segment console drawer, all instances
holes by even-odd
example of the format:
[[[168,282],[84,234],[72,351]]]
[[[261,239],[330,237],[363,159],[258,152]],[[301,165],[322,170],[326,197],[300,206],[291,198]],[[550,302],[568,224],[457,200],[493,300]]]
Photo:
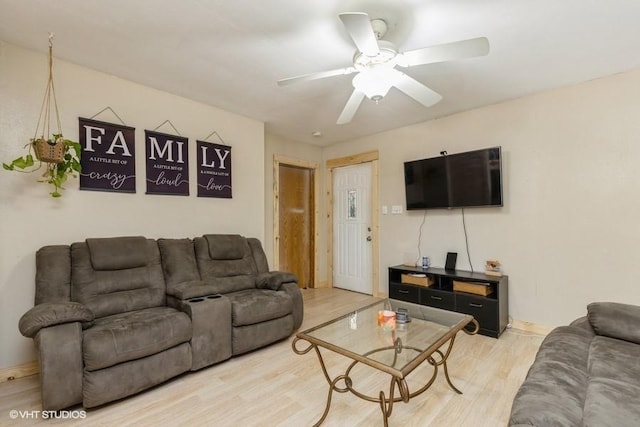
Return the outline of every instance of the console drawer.
[[[498,304],[497,300],[460,293],[455,293],[455,301],[456,311],[463,313],[472,315],[479,324],[481,329],[488,331],[497,332],[499,327],[498,324]]]
[[[455,310],[455,294],[451,292],[447,291],[443,291],[435,289],[421,289],[420,296],[420,304],[427,305],[433,307],[449,310]]]
[[[394,283],[389,283],[389,296],[391,299],[395,299],[414,303],[419,304],[419,287],[411,285]]]

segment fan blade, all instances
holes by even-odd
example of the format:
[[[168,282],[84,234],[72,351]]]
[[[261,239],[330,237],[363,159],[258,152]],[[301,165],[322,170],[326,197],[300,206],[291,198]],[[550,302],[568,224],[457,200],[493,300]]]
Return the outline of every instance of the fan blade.
[[[347,75],[352,73],[357,70],[353,67],[347,67],[345,68],[313,73],[298,76],[282,79],[277,82],[278,86],[282,86],[298,82],[309,81],[341,75]]]
[[[488,39],[484,37],[471,39],[448,43],[405,52],[398,56],[398,65],[406,67],[409,66],[421,65],[460,59],[487,55],[489,52],[489,44]]]
[[[442,98],[442,96],[414,79],[403,73],[398,73],[402,75],[394,85],[401,91],[426,107],[430,107],[439,102]]]
[[[342,13],[338,15],[346,28],[357,48],[360,52],[367,56],[375,56],[380,52],[376,36],[373,31],[369,17],[366,13],[358,12],[354,12],[350,13]]]
[[[349,123],[351,121],[359,107],[362,101],[365,97],[365,94],[355,89],[347,102],[336,123],[341,124]]]

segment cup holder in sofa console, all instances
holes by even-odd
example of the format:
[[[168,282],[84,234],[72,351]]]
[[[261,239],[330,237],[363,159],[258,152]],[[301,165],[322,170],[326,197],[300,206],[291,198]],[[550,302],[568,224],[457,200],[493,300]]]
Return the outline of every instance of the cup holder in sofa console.
[[[200,302],[204,301],[204,298],[192,298],[188,300],[188,302],[193,303]]]
[[[215,295],[210,295],[206,296],[206,299],[217,299],[221,297],[221,295],[219,294],[213,294]]]

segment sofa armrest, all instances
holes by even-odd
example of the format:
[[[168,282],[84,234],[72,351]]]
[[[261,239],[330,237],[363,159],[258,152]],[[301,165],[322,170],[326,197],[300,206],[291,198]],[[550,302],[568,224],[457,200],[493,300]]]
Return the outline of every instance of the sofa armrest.
[[[179,300],[186,300],[192,298],[201,297],[216,294],[218,294],[217,288],[214,284],[198,280],[191,281],[187,281],[168,287],[166,293],[171,296]]]
[[[262,289],[279,290],[284,283],[288,283],[292,282],[297,283],[297,278],[294,274],[286,272],[278,271],[269,271],[271,272],[262,273],[256,276],[256,287]]]
[[[615,338],[640,344],[640,306],[619,303],[607,302],[598,302],[587,305],[588,319],[596,334]]]
[[[79,322],[83,322],[83,327],[85,327],[94,320],[94,313],[82,304],[77,302],[49,302],[37,305],[25,313],[19,321],[19,330],[23,336],[33,338],[41,329],[46,327],[68,323]]]

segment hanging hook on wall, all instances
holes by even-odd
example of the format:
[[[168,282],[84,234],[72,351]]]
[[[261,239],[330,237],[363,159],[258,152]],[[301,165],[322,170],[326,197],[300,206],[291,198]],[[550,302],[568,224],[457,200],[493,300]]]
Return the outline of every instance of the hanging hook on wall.
[[[203,141],[207,141],[210,137],[214,135],[221,141],[223,145],[227,145],[226,143],[218,133],[217,131],[212,131],[208,136],[203,139]]]
[[[171,126],[178,136],[182,136],[180,133],[172,123],[171,121],[167,119],[162,123],[160,125],[153,129],[153,131],[155,131],[164,125],[168,123]]]
[[[116,118],[120,121],[122,125],[127,126],[126,124],[114,110],[109,106],[108,106],[103,109],[89,118],[89,119],[93,119],[104,112],[108,110],[115,115]]]

